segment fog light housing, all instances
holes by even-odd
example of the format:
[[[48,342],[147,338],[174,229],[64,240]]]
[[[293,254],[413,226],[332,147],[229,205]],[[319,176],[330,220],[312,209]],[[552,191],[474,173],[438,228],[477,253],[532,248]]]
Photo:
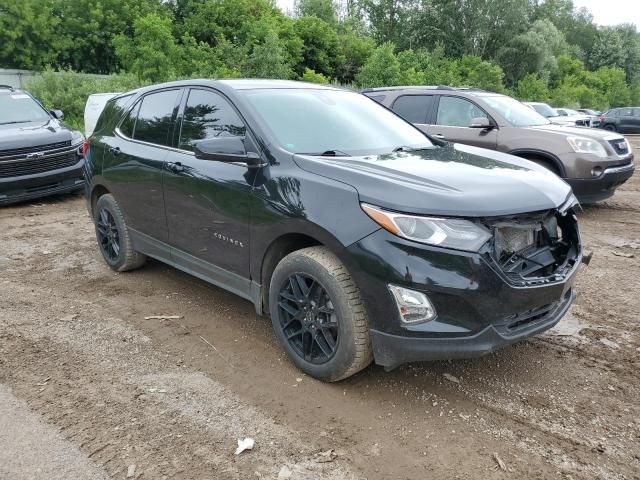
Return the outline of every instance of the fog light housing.
[[[424,293],[393,285],[389,285],[388,287],[393,296],[401,318],[403,323],[418,323],[432,320],[436,317],[436,313],[435,309],[427,297]]]
[[[595,166],[591,171],[591,175],[594,177],[599,177],[603,172],[602,168],[599,166]]]

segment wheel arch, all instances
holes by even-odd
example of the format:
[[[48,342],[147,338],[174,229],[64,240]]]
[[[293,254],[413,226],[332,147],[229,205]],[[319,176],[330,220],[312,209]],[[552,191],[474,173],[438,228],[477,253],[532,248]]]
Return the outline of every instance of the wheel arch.
[[[551,166],[555,168],[557,174],[563,178],[566,178],[566,170],[560,159],[555,155],[547,151],[534,149],[516,149],[508,152],[507,153],[529,160],[538,159],[548,162]]]
[[[259,279],[261,286],[261,292],[260,296],[261,304],[261,313],[268,315],[269,309],[269,300],[270,282],[274,271],[279,262],[286,256],[295,251],[314,246],[322,246],[326,248],[334,254],[344,263],[348,270],[351,270],[344,246],[328,232],[316,231],[312,232],[308,231],[293,230],[281,234],[271,240],[266,246],[260,256],[259,269],[253,276],[254,279]]]
[[[111,193],[105,186],[101,184],[97,184],[92,187],[90,198],[91,213],[93,217],[96,204],[99,198],[104,195]]]

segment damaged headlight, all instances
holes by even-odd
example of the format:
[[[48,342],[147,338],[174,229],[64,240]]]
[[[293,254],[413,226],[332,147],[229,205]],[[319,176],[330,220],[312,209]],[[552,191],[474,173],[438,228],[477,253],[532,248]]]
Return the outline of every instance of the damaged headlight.
[[[485,227],[464,219],[423,217],[387,211],[367,204],[362,204],[362,208],[369,217],[385,229],[398,236],[422,243],[460,250],[477,251],[491,238],[491,234]]]

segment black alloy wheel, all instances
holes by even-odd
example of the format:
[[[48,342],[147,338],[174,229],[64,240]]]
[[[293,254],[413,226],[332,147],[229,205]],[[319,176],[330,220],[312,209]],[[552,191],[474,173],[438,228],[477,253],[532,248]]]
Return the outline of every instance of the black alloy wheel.
[[[106,208],[102,208],[99,213],[97,224],[97,231],[99,243],[105,257],[114,263],[118,258],[121,250],[120,237],[117,225],[113,216]]]
[[[339,327],[338,320],[333,303],[327,291],[318,280],[304,273],[295,273],[289,277],[279,291],[278,300],[279,323],[285,338],[295,353],[302,359],[316,365],[324,364],[333,358],[338,348],[339,336]]]

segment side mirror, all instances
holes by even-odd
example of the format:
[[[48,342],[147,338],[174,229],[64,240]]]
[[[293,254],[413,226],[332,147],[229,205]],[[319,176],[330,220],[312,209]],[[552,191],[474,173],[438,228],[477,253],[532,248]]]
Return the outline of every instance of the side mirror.
[[[62,110],[56,109],[54,109],[50,111],[50,114],[56,119],[61,120],[64,118],[64,114]]]
[[[261,166],[261,159],[259,155],[253,152],[247,152],[244,143],[244,137],[230,136],[226,137],[218,137],[201,140],[194,144],[194,149],[195,157],[199,159],[206,160],[226,162],[239,162],[246,163],[251,167],[256,167]]]
[[[489,129],[493,127],[491,123],[488,118],[484,117],[475,117],[477,118],[473,118],[468,128],[485,129]]]

